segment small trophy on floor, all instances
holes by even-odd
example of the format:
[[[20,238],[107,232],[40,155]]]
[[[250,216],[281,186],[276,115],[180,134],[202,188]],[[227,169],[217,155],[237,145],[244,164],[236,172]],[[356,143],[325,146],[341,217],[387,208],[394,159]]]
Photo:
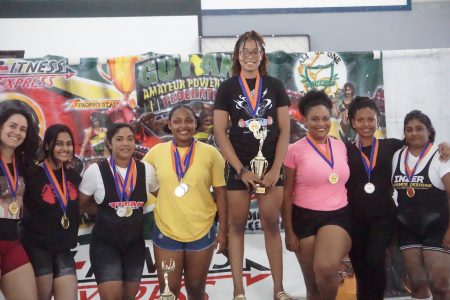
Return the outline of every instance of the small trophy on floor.
[[[169,273],[175,270],[175,261],[172,259],[170,259],[169,262],[163,261],[161,264],[162,270],[164,274],[165,287],[163,292],[162,293],[159,298],[159,300],[174,300],[177,298],[176,297],[170,289],[168,279]]]

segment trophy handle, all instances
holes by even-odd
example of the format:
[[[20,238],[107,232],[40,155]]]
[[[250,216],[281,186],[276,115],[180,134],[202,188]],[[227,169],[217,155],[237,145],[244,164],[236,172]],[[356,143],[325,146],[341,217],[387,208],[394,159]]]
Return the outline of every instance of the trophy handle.
[[[108,73],[105,72],[102,67],[102,62],[98,61],[97,64],[97,70],[100,76],[107,80],[111,82],[113,81],[113,79],[109,73],[109,69],[108,68]],[[108,59],[106,62],[107,68],[108,66]]]

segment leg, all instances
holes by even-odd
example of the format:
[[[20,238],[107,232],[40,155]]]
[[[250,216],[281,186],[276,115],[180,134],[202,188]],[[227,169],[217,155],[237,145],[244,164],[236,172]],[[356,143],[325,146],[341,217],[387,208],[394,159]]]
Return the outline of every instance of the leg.
[[[78,284],[76,275],[64,275],[66,276],[61,276],[54,279],[53,284],[53,294],[55,298],[55,300],[77,300],[77,290]]]
[[[367,263],[366,261],[367,257],[366,253],[367,247],[367,243],[369,230],[367,220],[357,219],[353,219],[352,237],[352,245],[350,253],[350,257],[352,266],[355,274],[357,285],[357,300],[363,300],[368,296],[367,289],[368,282]]]
[[[36,277],[36,281],[38,297],[39,300],[49,300],[52,298],[53,282],[53,274],[48,274],[50,275],[45,275]]]
[[[322,300],[334,300],[336,296],[338,287],[340,283],[341,279],[338,273],[341,261],[349,252],[351,247],[351,240],[349,234],[341,227],[334,225],[327,225],[320,228],[316,236],[314,256],[314,269],[316,276],[316,280]]]
[[[427,273],[425,268],[423,256],[423,252],[421,248],[410,248],[408,249],[403,249],[402,254],[404,259],[405,267],[410,282],[411,288],[411,296],[415,298],[426,298],[430,297],[430,293],[428,285],[428,280]]]
[[[184,278],[187,295],[189,300],[205,300],[205,291],[206,281],[214,250],[214,246],[211,246],[206,249],[198,251],[186,251],[184,254],[184,271],[185,269]]]
[[[374,300],[383,300],[386,286],[386,259],[389,248],[391,246],[394,234],[395,220],[393,217],[385,216],[373,220],[370,225],[370,229],[368,233],[368,242],[366,251],[367,263],[367,282],[366,297],[361,299]]]
[[[122,300],[133,300],[136,296],[139,291],[145,260],[145,242],[143,238],[134,242],[124,249],[122,251],[123,278]]]
[[[36,281],[34,275],[33,269],[30,263],[27,263],[5,274],[1,278],[1,289],[6,299],[11,300],[22,300],[24,299],[37,300],[37,294]]]
[[[320,294],[317,285],[313,266],[314,264],[315,236],[311,236],[300,240],[299,248],[300,248],[298,252],[296,252],[297,260],[299,261],[304,279],[307,292],[307,300],[321,300]]]
[[[161,294],[165,288],[165,284],[164,273],[162,269],[162,262],[168,263],[172,259],[175,263],[175,270],[169,273],[168,279],[169,285],[169,289],[173,292],[175,296],[178,296],[181,286],[181,281],[183,272],[184,262],[184,251],[172,251],[163,249],[155,245],[154,244],[155,263],[157,267],[157,272],[160,289]]]
[[[423,252],[425,267],[427,271],[429,282],[429,284],[432,294],[434,300],[450,300],[450,257],[449,253],[437,251],[424,250]]]
[[[248,214],[250,203],[250,196],[247,191],[227,191],[228,224],[229,230],[228,250],[231,270],[233,278],[234,292],[234,296],[245,293],[244,289],[242,272],[244,251],[244,235],[247,222]]]
[[[268,258],[274,284],[274,295],[283,290],[282,279],[283,275],[282,246],[279,228],[280,213],[283,196],[283,187],[272,187],[267,189],[267,193],[264,195],[259,195],[258,198],[259,210],[264,234],[266,251]]]
[[[99,294],[101,300],[124,300],[122,299],[122,295],[123,287],[122,289],[123,282],[121,281],[107,281],[98,284],[98,288]]]

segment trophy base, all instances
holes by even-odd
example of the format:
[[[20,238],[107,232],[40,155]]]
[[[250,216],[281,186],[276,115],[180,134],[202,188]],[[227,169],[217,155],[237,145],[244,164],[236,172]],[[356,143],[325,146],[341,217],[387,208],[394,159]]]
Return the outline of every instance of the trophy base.
[[[254,193],[257,194],[264,194],[266,193],[266,189],[265,187],[258,184],[255,186]]]
[[[162,294],[161,296],[160,294],[159,300],[175,300],[176,298],[174,294]]]

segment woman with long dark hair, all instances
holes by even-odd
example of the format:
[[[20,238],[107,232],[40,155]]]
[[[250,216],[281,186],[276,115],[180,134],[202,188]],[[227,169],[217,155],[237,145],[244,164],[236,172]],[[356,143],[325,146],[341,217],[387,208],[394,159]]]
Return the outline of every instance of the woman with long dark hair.
[[[27,252],[33,267],[36,279],[39,300],[50,300],[53,296],[56,300],[77,299],[77,281],[74,258],[71,252],[72,248],[76,247],[79,221],[78,188],[81,178],[77,172],[70,167],[74,152],[74,141],[72,132],[66,125],[56,124],[47,128],[42,145],[44,156],[40,165],[35,165],[26,177],[26,190],[24,198],[24,212],[20,224],[20,239]]]
[[[234,299],[239,300],[245,299],[242,271],[244,248],[244,236],[252,193],[256,192],[265,241],[265,245],[274,284],[273,294],[275,299],[285,300],[290,298],[284,291],[282,281],[283,270],[282,263],[282,246],[279,228],[279,222],[283,191],[282,161],[288,147],[290,126],[288,108],[290,102],[284,87],[280,81],[267,75],[268,59],[264,48],[265,44],[263,38],[256,31],[250,31],[241,35],[236,42],[233,54],[232,78],[223,81],[218,90],[214,110],[214,132],[217,144],[228,163],[226,176],[229,230],[229,255],[234,287]],[[251,165],[257,155],[260,162],[260,167],[267,162],[266,171],[262,177]],[[227,132],[230,119],[231,126]]]
[[[22,214],[23,198],[25,189],[24,174],[34,163],[38,141],[37,129],[30,114],[23,108],[11,105],[0,105],[0,179],[0,268],[1,272],[0,283],[0,288],[7,300],[37,299],[36,286],[33,270],[26,253],[18,238],[17,225]]]

